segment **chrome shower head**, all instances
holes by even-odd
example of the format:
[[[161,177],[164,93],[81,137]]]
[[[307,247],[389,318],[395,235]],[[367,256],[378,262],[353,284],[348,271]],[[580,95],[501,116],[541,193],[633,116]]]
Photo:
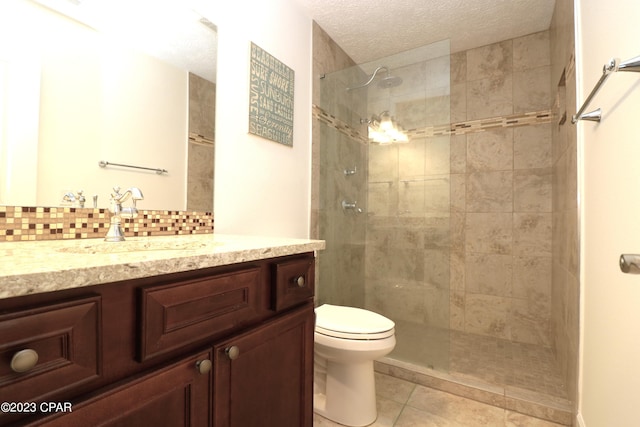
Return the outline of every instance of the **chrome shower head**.
[[[379,71],[384,70],[386,71],[387,75],[378,83],[378,87],[385,89],[397,86],[402,83],[402,79],[399,77],[395,77],[390,75],[389,67],[384,66],[380,66],[375,69],[373,73],[368,80],[368,81],[361,85],[347,88],[345,89],[348,91],[365,87],[372,83]]]
[[[401,85],[403,81],[402,78],[395,76],[388,75],[382,79],[378,82],[378,87],[383,89],[387,89]]]

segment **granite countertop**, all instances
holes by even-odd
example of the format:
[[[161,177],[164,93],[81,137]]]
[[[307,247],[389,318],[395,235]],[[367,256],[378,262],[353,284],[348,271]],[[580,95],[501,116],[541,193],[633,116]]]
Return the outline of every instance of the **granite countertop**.
[[[214,234],[200,235],[141,237],[129,237],[126,241],[115,243],[105,242],[101,239],[89,239],[0,243],[0,298],[5,298],[86,286],[231,264],[325,249],[325,241],[319,240]]]

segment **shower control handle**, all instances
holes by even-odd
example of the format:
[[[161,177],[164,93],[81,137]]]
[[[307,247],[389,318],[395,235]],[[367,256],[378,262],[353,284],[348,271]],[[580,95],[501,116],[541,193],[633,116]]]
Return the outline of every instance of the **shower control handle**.
[[[357,213],[362,213],[363,211],[362,209],[357,206],[357,201],[350,202],[346,200],[342,200],[341,204],[343,211],[351,210],[356,212]]]

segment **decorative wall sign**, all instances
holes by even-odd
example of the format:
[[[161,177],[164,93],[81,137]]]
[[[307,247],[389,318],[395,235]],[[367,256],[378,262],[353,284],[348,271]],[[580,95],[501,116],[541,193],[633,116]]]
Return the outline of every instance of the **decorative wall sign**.
[[[294,81],[294,71],[253,43],[251,43],[250,78],[249,132],[250,133],[289,146],[293,145]]]

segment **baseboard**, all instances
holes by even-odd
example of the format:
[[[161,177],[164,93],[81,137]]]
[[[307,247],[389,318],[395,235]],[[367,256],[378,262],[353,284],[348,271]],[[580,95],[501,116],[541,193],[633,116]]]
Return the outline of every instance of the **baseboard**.
[[[586,427],[586,424],[582,416],[581,412],[578,412],[576,418],[577,426],[580,427]]]

